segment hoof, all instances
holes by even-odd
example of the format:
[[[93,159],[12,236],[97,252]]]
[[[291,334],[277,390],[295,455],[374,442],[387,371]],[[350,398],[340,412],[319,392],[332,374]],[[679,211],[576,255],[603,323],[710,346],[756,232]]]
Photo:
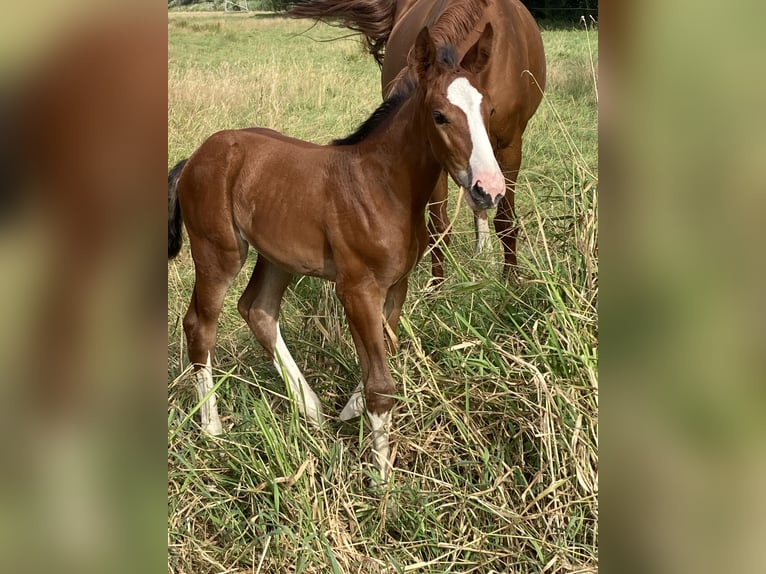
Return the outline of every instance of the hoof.
[[[314,392],[309,389],[304,397],[298,399],[298,405],[300,413],[311,423],[317,427],[322,427],[325,418],[322,410],[320,401]]]
[[[444,282],[444,277],[432,276],[428,281],[426,285],[423,290],[427,293],[432,293],[439,290],[442,286]]]
[[[220,436],[223,432],[222,425],[220,421],[212,421],[202,426],[204,432],[211,436]]]

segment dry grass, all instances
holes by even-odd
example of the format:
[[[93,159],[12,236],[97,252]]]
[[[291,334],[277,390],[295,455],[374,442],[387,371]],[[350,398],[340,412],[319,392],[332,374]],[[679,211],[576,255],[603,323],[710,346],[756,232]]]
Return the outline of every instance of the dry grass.
[[[598,462],[597,303],[597,175],[594,84],[584,32],[545,32],[551,80],[546,100],[527,131],[524,170],[518,188],[521,276],[513,285],[499,280],[500,248],[474,258],[470,215],[462,208],[456,226],[446,284],[437,292],[425,291],[430,266],[421,263],[413,274],[400,332],[401,349],[389,362],[400,393],[392,439],[396,450],[396,471],[386,491],[371,488],[370,440],[362,422],[342,423],[333,419],[320,431],[309,429],[286,399],[284,387],[236,311],[236,300],[248,278],[243,272],[230,292],[220,321],[216,379],[226,434],[216,439],[200,436],[193,390],[187,379],[181,321],[191,289],[193,268],[187,246],[168,267],[169,404],[168,415],[168,571],[176,573],[233,572],[291,573],[458,572],[595,572],[597,567]],[[347,133],[374,108],[379,98],[378,71],[355,42],[320,43],[292,35],[307,25],[276,19],[170,16],[169,151],[171,163],[189,154],[209,133],[224,127],[262,124],[305,139],[324,141]],[[331,285],[305,277],[290,287],[282,307],[282,331],[292,352],[330,416],[339,411],[360,377],[353,346]],[[320,27],[310,33],[319,39],[339,36],[339,31]]]

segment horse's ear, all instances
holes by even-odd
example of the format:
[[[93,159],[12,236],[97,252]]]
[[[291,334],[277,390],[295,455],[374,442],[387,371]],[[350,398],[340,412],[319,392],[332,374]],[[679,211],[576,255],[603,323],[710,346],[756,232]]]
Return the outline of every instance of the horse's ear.
[[[487,65],[491,51],[494,33],[491,25],[488,21],[480,37],[477,41],[468,51],[461,62],[461,67],[475,74],[481,73]]]
[[[414,46],[410,54],[410,65],[414,70],[418,78],[422,80],[428,71],[434,64],[436,55],[436,51],[428,28],[424,27],[418,35]]]

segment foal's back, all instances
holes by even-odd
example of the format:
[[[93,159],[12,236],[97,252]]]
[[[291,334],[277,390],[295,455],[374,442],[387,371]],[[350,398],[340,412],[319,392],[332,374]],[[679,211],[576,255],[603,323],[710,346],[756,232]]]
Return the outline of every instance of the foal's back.
[[[179,196],[184,214],[184,220],[193,245],[195,235],[204,235],[207,241],[214,241],[219,248],[247,250],[243,240],[250,244],[262,255],[290,272],[332,278],[334,269],[326,251],[327,240],[325,236],[328,191],[331,187],[333,154],[330,148],[286,136],[275,131],[261,128],[220,131],[208,138],[190,158],[179,183]]]

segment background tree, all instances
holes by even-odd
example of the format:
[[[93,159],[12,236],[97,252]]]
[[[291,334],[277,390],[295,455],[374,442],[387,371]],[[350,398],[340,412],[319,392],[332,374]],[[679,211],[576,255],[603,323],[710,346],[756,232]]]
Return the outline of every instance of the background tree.
[[[598,14],[598,0],[522,0],[523,4],[527,7],[537,20],[548,25],[556,23],[578,23],[582,16],[597,18]],[[284,11],[300,0],[248,0],[248,6],[253,10]],[[168,0],[168,7],[183,7],[198,4],[207,4],[212,9],[223,9],[223,0]]]

